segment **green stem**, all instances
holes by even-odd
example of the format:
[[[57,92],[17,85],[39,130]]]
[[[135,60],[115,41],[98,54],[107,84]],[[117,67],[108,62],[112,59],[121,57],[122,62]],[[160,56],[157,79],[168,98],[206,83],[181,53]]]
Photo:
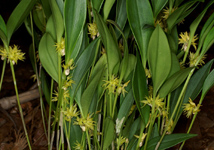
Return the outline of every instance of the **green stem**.
[[[0,83],[0,92],[1,90],[1,89],[3,81],[4,73],[5,73],[6,63],[7,60],[5,58],[4,61],[2,71]]]
[[[27,130],[26,128],[24,119],[22,110],[19,98],[18,91],[17,87],[15,74],[14,69],[13,63],[10,61],[10,65],[13,79],[15,91],[16,92],[17,104],[19,109],[20,115],[24,130],[28,145],[30,150],[32,150],[28,135]]]
[[[91,146],[90,137],[88,133],[88,130],[86,130],[87,141],[88,141],[89,150],[91,150]]]

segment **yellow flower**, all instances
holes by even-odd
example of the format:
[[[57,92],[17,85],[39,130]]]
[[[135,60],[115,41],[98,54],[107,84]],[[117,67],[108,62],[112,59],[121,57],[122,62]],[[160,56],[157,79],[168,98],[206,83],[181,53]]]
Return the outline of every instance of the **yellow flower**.
[[[131,115],[134,110],[135,110],[136,106],[137,105],[132,105],[131,109],[130,110],[129,115]]]
[[[34,82],[35,82],[37,78],[36,75],[36,74],[33,75],[29,78],[32,78]]]
[[[63,87],[62,88],[62,89],[67,90],[68,87],[71,87],[72,89],[72,84],[75,83],[71,78],[73,78],[71,76],[67,76],[66,82],[65,80]]]
[[[188,46],[189,40],[189,33],[185,32],[184,33],[180,33],[180,37],[182,38],[179,38],[179,44],[182,44],[182,48],[185,52]],[[191,44],[195,49],[196,51],[196,45],[198,45],[194,42],[198,39],[197,35],[195,35],[192,40],[191,43]]]
[[[147,97],[146,95],[146,100],[140,101],[143,103],[146,105],[146,104],[150,106],[151,107],[153,107],[152,104],[153,104],[153,100],[154,100],[155,100],[155,106],[154,107],[159,110],[160,112],[160,108],[163,108],[164,106],[164,101],[163,103],[164,98],[159,98],[159,95],[154,99],[153,98],[151,95]]]
[[[193,114],[195,114],[201,110],[199,109],[201,105],[199,103],[196,107],[196,104],[191,100],[193,99],[189,98],[189,102],[190,103],[184,104],[183,108],[185,108],[183,110],[186,115],[187,119],[188,118]]]
[[[120,137],[116,139],[117,144],[119,147],[123,144],[126,143],[127,139],[126,137],[120,136]]]
[[[56,50],[59,54],[60,53],[61,56],[64,56],[65,54],[65,42],[64,38],[62,38],[60,43],[56,43],[55,47],[56,45]]]
[[[163,9],[163,15],[164,13],[163,19],[166,20],[170,15],[171,14],[178,8],[174,7],[176,8],[172,8],[171,13],[168,7],[165,8],[167,9]]]
[[[97,26],[95,22],[91,23],[88,23],[88,27],[89,33],[90,34],[92,39],[95,39],[96,35],[98,35],[98,31]]]
[[[89,115],[88,113],[87,118],[81,118],[83,117],[79,118],[78,116],[77,121],[74,122],[74,125],[79,125],[81,128],[83,132],[84,130],[84,132],[89,129],[94,130],[95,122],[94,123],[93,118],[90,117],[93,115]]]
[[[9,52],[7,56],[9,61],[10,60],[13,64],[17,64],[18,60],[24,61],[22,60],[26,59],[24,57],[24,53],[21,52],[21,49],[20,51],[16,45],[12,46],[14,47],[9,46]]]
[[[52,97],[52,101],[58,101],[58,96],[59,96],[57,91],[56,91],[52,94],[56,95]]]
[[[130,82],[130,80],[125,83],[118,86],[116,91],[117,91],[118,94],[121,94],[122,92],[123,97],[125,97],[125,93],[127,93],[127,90],[126,92],[125,87],[127,87],[129,82]]]
[[[81,142],[80,144],[77,140],[75,144],[76,146],[73,148],[76,150],[83,150],[84,148],[82,144],[81,146]]]
[[[165,127],[167,127],[167,134],[171,134],[172,127],[174,122],[173,121],[172,119],[169,124],[169,120],[167,118],[165,125]],[[168,125],[168,127],[166,126]]]
[[[147,78],[151,78],[151,74],[149,70],[149,69],[146,68],[145,71],[145,75],[146,73]]]
[[[199,56],[195,56],[195,53],[190,52],[189,59],[189,66],[192,67],[196,66],[197,63],[197,67],[199,65],[203,66],[201,65],[205,64],[204,60],[206,59],[206,55],[205,55],[200,59],[202,60],[198,60],[199,58]]]
[[[109,93],[115,93],[115,91],[117,87],[119,84],[119,79],[113,75],[112,76],[110,81],[108,81],[104,80],[105,84],[102,85],[106,88],[104,89],[108,89],[109,91]]]
[[[75,68],[74,61],[73,59],[70,59],[68,63],[65,65],[64,63],[63,66],[65,75],[69,75],[70,74],[70,70],[73,70]]]
[[[5,49],[1,46],[0,45],[0,50],[1,60],[2,60],[6,59],[8,54],[6,50],[7,49]]]
[[[73,107],[72,105],[71,107],[66,109],[66,111],[62,111],[65,116],[65,120],[69,122],[70,122],[73,117],[77,117],[79,114],[78,110],[77,112],[77,108],[76,103]]]

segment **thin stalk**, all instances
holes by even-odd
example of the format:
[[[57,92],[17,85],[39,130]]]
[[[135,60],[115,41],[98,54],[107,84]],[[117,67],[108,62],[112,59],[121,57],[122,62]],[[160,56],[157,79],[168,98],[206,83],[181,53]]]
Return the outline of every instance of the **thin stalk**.
[[[104,106],[103,116],[103,120],[102,129],[101,142],[101,148],[103,148],[104,134],[104,127],[106,126],[104,126],[106,115],[106,110],[107,104],[106,95],[105,93],[104,99],[104,103],[103,108]]]
[[[91,150],[91,146],[90,137],[88,133],[88,129],[86,132],[86,134],[88,143],[89,149],[90,150]]]
[[[48,137],[47,132],[45,124],[44,113],[43,109],[44,109],[43,105],[42,92],[40,83],[39,76],[37,68],[36,58],[35,51],[35,43],[34,36],[33,23],[32,14],[30,11],[30,16],[31,28],[32,38],[33,54],[35,69],[37,81],[38,89],[39,89],[40,101],[41,111],[43,126],[45,133],[47,139]]]
[[[50,101],[49,112],[48,125],[48,149],[51,150],[50,148],[51,138],[50,140],[51,136],[50,138],[51,126],[51,117],[52,105],[52,101],[53,87],[53,79],[51,79],[51,84],[50,97]]]
[[[3,81],[4,73],[5,73],[6,63],[7,60],[5,58],[4,61],[2,71],[0,83],[0,92],[1,90],[1,89]]]
[[[21,118],[21,119],[23,126],[24,130],[28,145],[30,150],[32,150],[28,135],[27,130],[26,128],[24,119],[22,110],[19,98],[18,91],[17,87],[15,74],[14,69],[13,63],[10,61],[10,65],[13,79],[15,91],[16,93],[17,103],[19,110]]]

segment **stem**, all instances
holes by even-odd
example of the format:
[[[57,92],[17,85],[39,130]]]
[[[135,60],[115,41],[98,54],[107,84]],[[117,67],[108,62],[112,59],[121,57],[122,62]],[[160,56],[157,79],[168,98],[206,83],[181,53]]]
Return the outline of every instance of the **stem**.
[[[0,90],[1,92],[2,82],[3,84],[3,79],[5,71],[6,65],[6,59],[4,59],[4,61],[2,71],[0,83]]]
[[[88,130],[86,130],[87,141],[88,141],[89,150],[91,150],[91,146],[90,139],[88,132]]]
[[[28,135],[27,130],[26,128],[24,119],[22,110],[19,98],[17,86],[16,81],[14,69],[13,63],[10,61],[10,65],[13,79],[14,85],[15,90],[17,99],[17,104],[19,109],[20,115],[24,130],[28,145],[30,150],[32,150]]]

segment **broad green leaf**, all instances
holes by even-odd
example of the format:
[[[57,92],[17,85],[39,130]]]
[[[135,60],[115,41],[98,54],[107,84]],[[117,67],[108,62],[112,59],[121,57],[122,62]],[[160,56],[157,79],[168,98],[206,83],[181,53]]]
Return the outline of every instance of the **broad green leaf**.
[[[129,113],[134,101],[133,93],[132,90],[130,90],[124,99],[122,104],[119,109],[119,111],[117,117],[120,121],[124,116],[126,118]]]
[[[204,98],[206,94],[210,89],[211,88],[213,87],[214,83],[214,70],[212,70],[210,74],[209,74],[204,82],[203,88],[202,91],[202,97]]]
[[[92,0],[91,3],[92,1],[92,5],[93,9],[95,9],[98,13],[100,10],[104,0]]]
[[[140,131],[140,126],[141,118],[140,117],[136,119],[133,123],[130,129],[129,135],[128,139],[129,138],[130,141],[134,136],[139,129]]]
[[[126,5],[127,9],[127,13],[128,19],[131,29],[136,41],[139,48],[144,68],[145,68],[147,60],[147,52],[149,40],[151,35],[153,31],[154,24],[153,15],[152,9],[148,0],[129,0],[125,1],[128,3]]]
[[[105,119],[104,126],[104,136],[105,134],[104,138],[103,147],[104,150],[108,148],[111,144],[115,137],[116,136],[114,127],[115,127],[114,123],[112,119],[108,117],[108,118]]]
[[[115,74],[119,71],[115,69],[117,68],[115,67],[119,66],[120,61],[119,50],[119,49],[116,42],[114,41],[112,36],[106,24],[100,15],[96,12],[95,14],[95,18],[100,35],[101,35],[102,41],[106,50],[107,54],[108,68],[110,78],[112,74]]]
[[[142,119],[145,125],[148,121],[149,120],[150,108],[148,105],[145,105],[143,108],[143,104],[140,101],[144,100],[147,95],[148,97],[148,93],[146,77],[144,69],[140,60],[139,55],[137,55],[137,62],[136,67],[134,71],[133,81],[132,83],[133,93],[135,100],[135,102],[140,113]]]
[[[42,0],[41,2],[43,9],[45,13],[45,15],[47,19],[52,15],[50,5],[48,0]]]
[[[168,134],[170,135],[165,135],[165,136],[158,149],[159,150],[164,150],[173,146],[181,142],[191,138],[197,136],[196,134]],[[146,150],[154,150],[161,137],[159,136],[154,138],[153,138],[149,140]]]
[[[98,37],[97,39],[90,43],[90,44],[84,51],[79,58],[76,63],[76,66],[73,72],[72,79],[74,80],[75,84],[73,84],[71,91],[71,97],[74,98],[78,89],[82,82],[85,76],[90,68],[96,57],[97,52],[100,41]],[[80,103],[78,100],[77,102],[80,107]]]
[[[119,0],[117,1],[116,10],[116,19],[115,21],[121,29],[122,30],[123,30],[127,21],[127,17],[126,6],[126,0]],[[116,32],[117,38],[118,39],[121,34],[116,28]]]
[[[92,101],[94,95],[97,90],[97,85],[98,87],[99,82],[101,79],[103,73],[103,69],[101,70],[100,70],[89,84],[87,88],[85,90],[81,98],[80,103],[80,107],[83,117],[86,118],[89,110],[90,105]]]
[[[56,33],[56,40],[58,43],[61,42],[61,39],[64,32],[64,25],[63,18],[57,3],[56,0],[49,0],[50,8],[51,6],[53,20]]]
[[[167,38],[165,34],[159,25],[158,25],[152,34],[151,38],[149,42],[148,51],[148,59],[149,67],[151,71],[152,78],[153,84],[153,96],[155,97],[157,92],[168,76],[170,72],[171,68],[171,54]]]
[[[195,99],[200,92],[204,83],[204,82],[208,75],[210,71],[210,69],[212,65],[214,60],[212,60],[210,61],[195,73],[191,78],[187,87],[187,88],[184,98],[183,103],[187,103],[190,97],[193,101]]]
[[[60,10],[62,16],[64,17],[64,0],[56,0],[58,6]]]
[[[169,78],[168,78],[162,86],[159,91],[159,94],[161,98],[165,98],[168,94],[175,90],[178,86],[180,86],[189,74],[192,69],[193,68],[187,68],[182,70],[181,70],[175,73]]]
[[[157,17],[160,12],[164,7],[168,1],[169,0],[161,0],[155,1],[157,0],[152,0],[152,4],[153,8],[154,18],[158,18]]]
[[[83,45],[82,41],[83,43],[83,35],[84,37],[83,33],[84,35],[83,31],[83,29],[80,33],[80,34],[76,42],[76,44],[72,53],[71,54],[70,59],[72,59],[73,57],[74,61],[77,57],[81,49],[82,44]]]
[[[176,54],[172,52],[171,55],[171,69],[169,74],[167,78],[171,77],[174,73],[179,71],[180,69],[180,64],[178,59],[176,55],[174,55]]]
[[[86,15],[87,9],[86,0],[77,0],[79,1],[73,0],[66,0],[65,3],[64,13],[65,29],[65,50],[66,54],[65,59],[66,64],[69,60],[73,52],[78,41],[84,26],[86,19]]]
[[[131,72],[132,73],[136,65],[136,60],[137,62],[136,56],[132,54],[129,54],[128,57],[129,57],[128,60],[128,65],[126,69],[126,74],[124,76],[124,81],[128,81],[127,80],[129,76]]]
[[[112,8],[114,3],[115,3],[115,0],[109,0],[105,1],[103,8],[103,14],[104,18],[103,16],[104,20],[108,20],[107,19]]]
[[[33,19],[35,24],[43,34],[45,32],[46,20],[46,16],[45,16],[43,8],[40,9],[36,8],[34,9],[33,9],[32,13],[33,15]],[[38,7],[42,4],[37,4],[36,7]]]
[[[125,122],[125,126],[122,130],[121,135],[124,137],[128,138],[131,130],[130,130],[132,125],[133,125],[135,113],[135,111],[133,111],[133,112],[128,118]]]
[[[47,23],[46,28],[46,32],[50,34],[54,40],[55,42],[56,40],[56,32],[53,19],[52,15],[51,15],[48,20]]]
[[[3,43],[7,45],[8,47],[8,43],[9,44],[7,40],[8,40],[7,37],[7,28],[5,23],[1,15],[0,16],[0,38],[2,39]]]
[[[7,22],[7,34],[8,42],[9,44],[12,35],[21,25],[27,16],[28,16],[34,5],[37,1],[38,0],[22,0],[16,7],[13,11],[9,18]]]
[[[55,45],[55,43],[52,37],[49,33],[45,33],[41,39],[41,40],[39,44],[39,57],[42,64],[42,65],[49,75],[57,82],[58,82],[58,66],[57,68],[58,61],[56,49],[54,45]]]

